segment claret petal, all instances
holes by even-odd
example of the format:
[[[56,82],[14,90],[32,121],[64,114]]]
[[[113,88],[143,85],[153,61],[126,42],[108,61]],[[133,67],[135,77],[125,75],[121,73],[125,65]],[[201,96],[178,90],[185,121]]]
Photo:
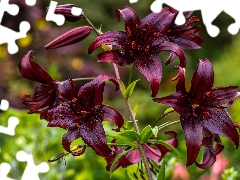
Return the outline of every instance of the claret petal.
[[[34,58],[33,55],[34,52],[31,50],[25,55],[19,63],[18,65],[20,72],[23,77],[28,79],[31,80],[39,82],[39,83],[51,85],[53,84],[53,80],[49,74],[41,67],[36,63],[33,61],[31,60]]]

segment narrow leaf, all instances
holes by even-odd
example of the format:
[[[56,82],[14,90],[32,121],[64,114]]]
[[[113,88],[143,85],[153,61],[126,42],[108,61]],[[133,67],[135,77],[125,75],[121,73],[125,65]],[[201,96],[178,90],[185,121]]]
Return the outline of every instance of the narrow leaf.
[[[126,90],[124,83],[120,80],[119,79],[120,85],[120,87],[124,96],[125,93],[125,89]]]
[[[138,147],[136,143],[134,142],[139,141],[139,134],[136,132],[132,130],[127,130],[123,132],[117,136],[114,136],[114,138],[123,142],[135,148],[137,148]]]
[[[151,126],[149,125],[145,127],[140,134],[140,141],[139,139],[140,144],[143,144],[148,141],[151,136],[153,135]]]
[[[148,142],[153,142],[158,143],[162,145],[171,150],[177,154],[182,158],[183,158],[179,152],[176,148],[170,145],[164,141],[162,140],[148,140]]]
[[[124,98],[127,99],[132,95],[134,89],[136,84],[140,79],[133,81],[127,88],[124,94]]]
[[[140,105],[142,102],[139,103],[134,107],[133,112],[134,117],[136,117],[136,115]]]
[[[158,178],[157,180],[165,180],[165,167],[166,163],[164,158],[162,161],[162,165],[161,165],[159,173]]]
[[[133,176],[128,173],[127,169],[125,169],[125,175],[127,179],[128,180],[136,180]]]
[[[119,154],[115,157],[110,168],[110,172],[109,170],[110,174],[110,180],[113,172],[113,169],[118,160],[124,155],[133,150],[135,149],[133,148],[130,149]]]

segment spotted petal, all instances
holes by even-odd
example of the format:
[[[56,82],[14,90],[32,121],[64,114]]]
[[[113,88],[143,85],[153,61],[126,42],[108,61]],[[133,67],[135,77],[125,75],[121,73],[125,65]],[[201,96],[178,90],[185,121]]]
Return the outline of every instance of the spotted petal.
[[[232,86],[228,87],[219,87],[212,90],[211,93],[207,94],[207,96],[205,100],[201,102],[202,105],[217,106],[221,106],[234,100],[240,95],[238,91],[237,90],[237,86]]]
[[[106,137],[101,121],[100,121],[97,119],[91,118],[83,124],[81,126],[80,131],[80,135],[85,143],[93,149],[98,155],[103,156],[105,157],[110,155],[112,151],[108,146],[106,141]]]
[[[211,63],[207,58],[203,58],[205,59],[200,59],[194,73],[191,83],[191,87],[189,93],[192,94],[193,97],[195,97],[193,103],[196,103],[197,104],[199,100],[203,100],[202,99],[207,92],[211,91],[213,86],[214,80],[214,74]]]
[[[198,155],[200,148],[203,139],[202,130],[203,129],[201,125],[200,120],[193,116],[185,117],[181,116],[180,119],[184,132],[186,141],[187,149],[187,162],[186,166],[189,166],[194,163]]]
[[[98,112],[102,115],[102,120],[106,120],[118,126],[118,127],[117,131],[118,130],[123,126],[124,122],[124,120],[121,114],[117,111],[111,107],[109,106],[103,105],[103,106],[99,108]]]
[[[133,9],[129,7],[126,7],[121,10],[117,9],[115,13],[116,13],[116,17],[120,22],[120,14],[121,14],[123,19],[125,23],[125,29],[129,36],[134,35],[137,31],[140,24],[140,21],[136,13]]]
[[[190,105],[191,102],[190,101],[188,93],[176,92],[168,96],[160,98],[154,98],[153,101],[160,103],[165,104],[171,107],[182,116],[186,116],[184,117],[191,116],[192,114],[192,109]]]
[[[159,40],[159,38],[163,40],[167,32],[169,27],[172,23],[173,22],[178,11],[172,8],[166,7],[167,8],[163,8],[159,13],[154,13],[154,12],[150,14],[141,20],[141,24],[140,29],[145,29],[145,35],[146,37],[151,36],[156,36]],[[155,35],[153,34],[156,33]]]
[[[209,108],[210,109],[205,109],[205,111],[209,112],[209,117],[203,120],[202,122],[204,127],[214,134],[218,134],[226,137],[235,143],[236,147],[237,148],[239,144],[239,138],[238,133],[229,115],[225,109]]]
[[[58,106],[48,111],[48,116],[49,120],[48,127],[59,127],[64,129],[68,129],[71,125],[71,124],[75,124],[75,123],[77,119],[75,113],[72,109],[68,103],[64,103],[66,104],[61,104]]]
[[[88,53],[90,54],[97,48],[105,44],[106,45],[114,45],[124,49],[125,46],[127,46],[127,39],[128,37],[126,33],[122,31],[110,31],[106,32],[97,37],[89,47],[88,49]]]
[[[99,75],[97,78],[81,87],[78,93],[78,100],[79,104],[83,105],[85,108],[93,110],[97,110],[102,104],[103,100],[103,95],[105,83],[106,80],[112,81],[115,85],[117,90],[119,89],[119,85],[117,81],[117,80],[112,77],[107,76],[103,75]]]
[[[137,68],[146,78],[150,83],[151,85],[152,93],[152,97],[154,97],[157,95],[162,76],[162,65],[160,59],[157,55],[151,54],[140,54],[140,55],[136,57],[135,64]]]

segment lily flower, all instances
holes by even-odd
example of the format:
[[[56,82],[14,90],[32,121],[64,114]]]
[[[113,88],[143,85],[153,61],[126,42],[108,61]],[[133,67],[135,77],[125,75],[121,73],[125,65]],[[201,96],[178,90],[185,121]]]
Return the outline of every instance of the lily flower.
[[[41,119],[46,119],[47,121],[47,110],[48,110],[54,107],[60,103],[60,99],[65,98],[69,98],[71,99],[73,95],[77,93],[77,90],[75,85],[71,79],[62,82],[54,80],[52,78],[45,70],[36,63],[30,59],[33,59],[33,51],[29,51],[22,59],[19,63],[18,65],[21,75],[25,78],[34,81],[39,82],[35,89],[33,97],[32,95],[26,94],[22,96],[21,100],[23,104],[30,106],[29,112],[28,113],[30,114],[35,113],[39,113]]]
[[[207,136],[214,135],[214,136],[219,135],[224,136],[234,142],[237,148],[239,144],[239,138],[238,133],[226,109],[240,95],[237,90],[237,86],[219,87],[212,89],[214,81],[214,74],[211,63],[208,59],[204,58],[205,59],[200,59],[194,73],[191,83],[191,87],[188,93],[185,88],[185,76],[184,78],[185,71],[182,67],[180,70],[179,79],[176,88],[176,92],[168,96],[154,99],[155,102],[162,103],[172,107],[174,110],[180,114],[180,118],[181,124],[185,134],[187,150],[187,166],[188,166],[194,163],[198,154],[204,138],[203,135],[203,130],[210,132]]]
[[[70,144],[75,140],[81,137],[84,142],[95,151],[97,155],[103,156],[105,157],[111,154],[112,150],[108,146],[106,142],[106,136],[102,125],[102,121],[105,120],[117,125],[117,131],[123,126],[124,121],[122,115],[112,107],[102,104],[103,100],[103,94],[105,83],[108,80],[113,82],[116,86],[116,90],[118,90],[119,86],[118,82],[114,78],[103,75],[99,75],[97,78],[81,87],[78,93],[70,102],[66,102],[62,103],[56,107],[48,111],[48,116],[49,120],[48,127],[58,127],[69,130],[63,137],[62,140],[62,144],[65,150],[71,153],[76,156],[80,155],[85,151],[83,150],[76,152],[71,151]]]
[[[160,144],[154,143],[146,143],[142,145],[146,154],[147,159],[157,163],[161,161],[161,160],[165,154],[171,151],[164,146]],[[133,150],[124,155],[118,160],[114,166],[113,171],[114,171],[120,166],[124,168],[130,165],[135,164],[136,164],[142,161],[142,158],[138,149],[134,150]],[[113,146],[114,150],[112,155],[105,158],[106,162],[107,160],[107,165],[106,169],[109,171],[115,157],[121,153],[124,152],[124,149],[117,146]],[[166,141],[166,142],[174,147],[177,147],[178,145],[178,141],[176,138],[177,134],[176,133],[172,131],[165,132],[165,134],[167,134],[173,137],[174,138]],[[115,143],[115,140],[113,140],[113,143]]]
[[[88,37],[91,32],[92,28],[88,26],[82,26],[70,30],[63,34],[59,36],[50,42],[44,47],[47,49],[54,49],[66,46],[77,43],[83,40],[87,37]]]
[[[147,16],[140,21],[140,20],[134,10],[129,7],[126,7],[121,10],[116,10],[116,16],[119,21],[121,14],[125,24],[125,31],[109,31],[102,34],[95,39],[88,49],[89,54],[93,52],[97,48],[105,44],[117,46],[122,49],[108,51],[98,54],[99,62],[103,62],[114,63],[123,66],[128,65],[133,63],[136,67],[146,78],[150,83],[152,91],[152,97],[155,97],[157,95],[162,76],[162,65],[158,54],[163,51],[171,51],[174,55],[178,56],[180,60],[180,65],[178,66],[185,67],[186,65],[186,61],[185,56],[183,50],[179,46],[174,43],[170,42],[166,39],[166,35],[168,30],[175,18],[177,11],[172,8],[163,8],[160,13],[152,13]],[[168,62],[174,60],[170,54]]]
[[[200,20],[195,16],[191,16],[192,12],[193,11],[187,11],[189,12],[184,12],[184,17],[185,15],[186,20],[185,24],[181,25],[177,25],[174,23],[170,26],[168,31],[166,35],[170,42],[174,42],[175,43],[179,46],[184,49],[199,49],[201,44],[203,43],[203,39],[202,38],[198,32],[201,26],[200,25],[196,26],[189,26],[193,23],[199,22]]]

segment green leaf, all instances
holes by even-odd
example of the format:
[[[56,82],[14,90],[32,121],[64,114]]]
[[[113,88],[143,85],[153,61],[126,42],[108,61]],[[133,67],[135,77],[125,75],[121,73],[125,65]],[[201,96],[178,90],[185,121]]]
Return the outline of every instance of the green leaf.
[[[139,139],[140,144],[143,144],[149,140],[149,139],[153,134],[152,129],[150,125],[147,126],[141,131],[140,136],[140,141]]]
[[[128,173],[127,169],[125,169],[125,175],[127,179],[128,180],[136,180],[133,176]]]
[[[125,131],[120,134],[116,136],[114,136],[114,138],[123,142],[135,148],[139,147],[138,146],[135,142],[135,141],[139,141],[139,134],[136,132],[132,130],[127,130]]]
[[[127,99],[132,95],[134,88],[136,84],[140,79],[133,81],[127,88],[125,92],[124,93],[124,98]]]
[[[133,148],[130,149],[119,154],[115,157],[113,161],[109,171],[110,173],[110,180],[113,172],[113,169],[118,160],[124,155],[133,150],[135,149]]]
[[[158,131],[158,127],[156,125],[153,129],[152,127],[152,132],[155,137],[157,137]]]
[[[154,142],[162,145],[171,150],[177,154],[182,158],[183,158],[179,152],[176,148],[170,145],[164,141],[162,140],[148,140],[148,142]]]
[[[123,96],[125,94],[125,90],[126,90],[124,83],[120,80],[119,79],[120,85],[121,90],[122,89]]]
[[[134,107],[133,112],[134,117],[136,117],[136,115],[140,105],[142,102],[139,103]]]
[[[158,175],[158,179],[156,180],[165,180],[165,168],[166,162],[165,164],[165,159],[162,160],[162,166],[161,164],[160,170]]]

